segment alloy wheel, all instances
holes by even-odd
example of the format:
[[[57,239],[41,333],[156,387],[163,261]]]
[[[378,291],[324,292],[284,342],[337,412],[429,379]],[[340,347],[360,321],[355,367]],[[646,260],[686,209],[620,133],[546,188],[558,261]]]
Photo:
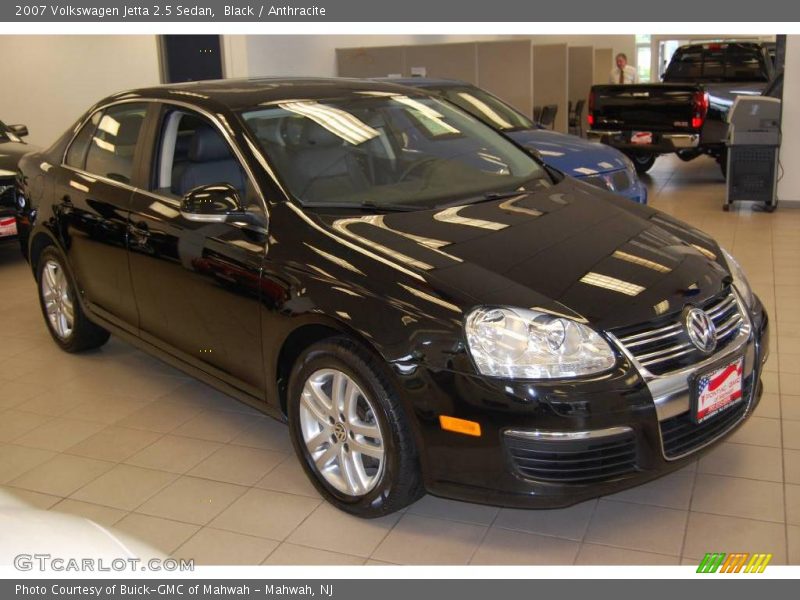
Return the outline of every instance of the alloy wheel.
[[[41,284],[41,291],[47,316],[51,326],[56,335],[62,340],[66,340],[72,334],[74,326],[74,306],[69,287],[68,281],[61,265],[53,260],[47,260],[42,269]]]
[[[303,440],[318,473],[332,486],[341,493],[354,497],[363,496],[377,485],[383,473],[385,462],[385,450],[382,433],[376,415],[376,410],[372,402],[355,381],[348,375],[336,369],[321,369],[311,374],[305,381],[299,407],[299,422]]]

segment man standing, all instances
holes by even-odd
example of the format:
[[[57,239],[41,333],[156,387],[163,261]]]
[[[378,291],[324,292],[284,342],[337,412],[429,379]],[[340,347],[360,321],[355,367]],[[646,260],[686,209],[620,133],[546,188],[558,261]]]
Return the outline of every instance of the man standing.
[[[632,84],[638,82],[638,74],[636,68],[627,64],[627,56],[623,53],[617,54],[615,59],[616,65],[611,71],[609,77],[609,84]]]

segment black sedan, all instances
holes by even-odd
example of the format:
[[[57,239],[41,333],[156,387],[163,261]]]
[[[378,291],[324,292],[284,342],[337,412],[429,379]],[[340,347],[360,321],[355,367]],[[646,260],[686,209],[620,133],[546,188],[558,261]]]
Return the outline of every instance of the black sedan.
[[[35,149],[20,139],[28,134],[27,126],[21,125],[6,125],[0,120],[0,245],[17,239],[17,227],[15,217],[16,207],[15,181],[18,161],[24,154]]]
[[[20,237],[37,282],[45,321],[56,344],[69,353],[99,347],[113,333],[243,401],[288,422],[295,448],[311,480],[331,503],[356,515],[374,517],[402,508],[426,492],[452,498],[519,507],[559,507],[642,483],[683,465],[737,428],[753,412],[761,393],[760,374],[767,355],[767,315],[736,262],[707,235],[657,211],[559,174],[457,107],[413,88],[356,80],[266,79],[196,83],[130,91],[107,98],[93,107],[48,150],[22,159]]]

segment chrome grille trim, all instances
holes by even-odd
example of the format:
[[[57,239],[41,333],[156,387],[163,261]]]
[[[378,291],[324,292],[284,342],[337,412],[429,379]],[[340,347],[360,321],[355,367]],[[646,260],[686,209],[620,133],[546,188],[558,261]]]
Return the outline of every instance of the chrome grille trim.
[[[614,338],[635,359],[636,363],[654,375],[666,375],[681,368],[681,364],[671,365],[671,362],[695,353],[699,360],[705,356],[688,340],[683,323],[675,316],[676,320],[664,326]],[[729,293],[710,304],[706,304],[703,308],[714,323],[717,331],[717,347],[721,348],[731,342],[733,335],[742,327],[744,310],[733,289]]]

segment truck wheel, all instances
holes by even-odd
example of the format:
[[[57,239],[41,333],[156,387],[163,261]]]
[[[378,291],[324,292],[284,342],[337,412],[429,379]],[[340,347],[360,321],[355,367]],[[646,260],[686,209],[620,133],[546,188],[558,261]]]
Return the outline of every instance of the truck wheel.
[[[643,174],[650,170],[654,164],[656,158],[656,154],[632,154],[630,157],[634,164],[637,173]]]
[[[689,162],[697,158],[701,154],[696,150],[683,150],[676,153],[679,159],[685,162]]]

